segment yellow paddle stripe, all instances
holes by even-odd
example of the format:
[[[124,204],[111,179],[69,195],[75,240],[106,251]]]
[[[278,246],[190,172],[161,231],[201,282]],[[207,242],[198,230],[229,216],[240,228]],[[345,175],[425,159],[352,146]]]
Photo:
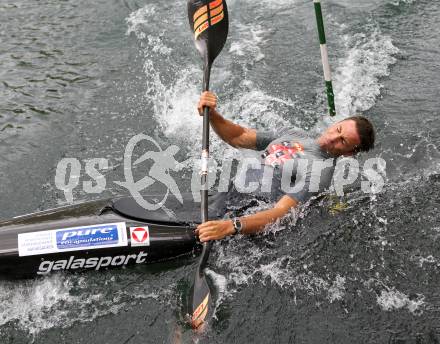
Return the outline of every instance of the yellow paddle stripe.
[[[200,8],[194,13],[193,17],[193,21],[196,21],[197,18],[203,14],[207,12],[207,7],[206,5]]]
[[[208,14],[206,13],[201,16],[194,22],[194,26],[195,30],[204,22],[208,20]]]
[[[210,9],[212,9],[220,5],[221,3],[222,5],[222,0],[214,0],[216,1],[212,1],[209,5]]]
[[[204,321],[208,312],[208,307],[205,307],[203,313],[199,316],[199,320],[202,321]]]
[[[209,24],[207,20],[206,22],[205,22],[198,27],[195,31],[195,38],[196,40],[198,36],[209,27]]]
[[[220,14],[215,17],[211,18],[211,25],[214,25],[221,21],[224,17],[224,12],[221,12]]]
[[[207,307],[209,299],[209,294],[207,294],[207,295],[200,305],[197,307],[193,314],[192,319],[194,321],[199,319],[200,318],[203,320],[207,313],[208,308]]]
[[[223,11],[223,5],[221,4],[220,6],[216,8],[211,10],[210,12],[210,16],[213,17],[214,17],[219,14],[219,13]]]

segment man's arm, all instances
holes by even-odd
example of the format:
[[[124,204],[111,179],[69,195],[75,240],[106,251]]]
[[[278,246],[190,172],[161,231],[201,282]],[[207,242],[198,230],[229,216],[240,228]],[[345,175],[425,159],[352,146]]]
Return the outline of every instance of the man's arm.
[[[203,92],[198,103],[198,111],[201,116],[203,113],[203,107],[210,107],[210,122],[211,126],[216,133],[223,141],[236,148],[256,149],[256,130],[243,127],[228,120],[222,117],[221,114],[216,111],[217,101],[217,97],[211,92]]]
[[[280,199],[272,209],[262,211],[252,215],[241,217],[240,219],[242,223],[242,234],[254,234],[259,232],[264,229],[266,225],[274,222],[285,215],[290,209],[295,207],[298,205],[298,201],[286,195]],[[208,221],[199,225],[196,230],[196,233],[199,237],[200,241],[218,240],[235,233],[232,220],[221,220],[217,221]]]
[[[243,226],[242,233],[245,234],[253,234],[258,232],[264,229],[266,225],[274,222],[278,219],[286,215],[289,210],[297,206],[298,202],[294,199],[286,195],[278,201],[272,209],[265,210],[252,215],[246,216],[240,218]]]

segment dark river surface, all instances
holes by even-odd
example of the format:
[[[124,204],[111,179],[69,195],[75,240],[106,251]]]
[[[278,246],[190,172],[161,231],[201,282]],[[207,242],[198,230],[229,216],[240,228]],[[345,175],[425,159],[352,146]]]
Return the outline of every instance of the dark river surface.
[[[330,119],[326,114],[321,63],[312,0],[229,0],[230,30],[228,41],[212,72],[212,89],[219,95],[219,109],[227,117],[247,126],[279,129],[288,126],[315,131],[336,120],[361,112],[377,126],[376,149],[359,157],[361,164],[369,157],[380,157],[386,161],[384,189],[376,194],[365,194],[359,187],[351,188],[341,200],[331,195],[314,202],[258,237],[228,239],[214,244],[208,271],[216,292],[214,314],[203,334],[194,334],[185,323],[183,307],[197,259],[193,257],[155,266],[75,275],[61,274],[42,279],[16,282],[0,281],[0,343],[172,343],[176,342],[221,343],[440,343],[440,150],[440,2],[424,0],[330,0],[323,3],[331,66],[333,70],[338,117]],[[186,1],[112,0],[74,1],[44,0],[0,0],[0,219],[66,204],[66,195],[55,186],[56,166],[62,158],[78,158],[83,168],[87,159],[106,158],[109,166],[103,172],[107,184],[101,193],[85,193],[80,185],[72,191],[74,203],[128,193],[113,181],[124,180],[123,156],[128,140],[140,132],[151,136],[163,147],[178,145],[177,161],[185,161],[183,171],[173,174],[182,189],[189,189],[191,170],[200,152],[201,122],[195,109],[201,87],[202,67],[187,26]],[[212,156],[218,161],[238,154],[212,136]],[[82,172],[80,182],[91,179]]]

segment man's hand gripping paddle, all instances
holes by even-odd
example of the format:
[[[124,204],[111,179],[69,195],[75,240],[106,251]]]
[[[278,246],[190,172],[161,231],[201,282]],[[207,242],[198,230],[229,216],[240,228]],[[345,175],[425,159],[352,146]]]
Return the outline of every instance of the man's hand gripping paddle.
[[[226,41],[228,33],[228,17],[227,6],[225,0],[188,0],[188,17],[191,29],[194,35],[195,44],[203,59],[204,66],[203,91],[209,91],[210,73],[212,64],[221,51]],[[203,244],[203,248],[199,263],[196,271],[194,283],[192,287],[189,303],[189,313],[191,317],[191,325],[195,328],[199,327],[204,321],[208,313],[211,295],[204,271],[212,244],[213,243],[209,242]],[[209,149],[209,108],[205,106],[203,114],[203,124],[201,182],[201,218],[202,222],[208,221],[208,171]]]

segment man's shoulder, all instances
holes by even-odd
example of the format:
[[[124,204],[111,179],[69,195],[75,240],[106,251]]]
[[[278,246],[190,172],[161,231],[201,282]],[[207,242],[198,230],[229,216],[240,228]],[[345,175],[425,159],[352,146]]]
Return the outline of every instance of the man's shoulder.
[[[294,127],[292,128],[286,128],[281,131],[280,134],[286,135],[298,135],[307,137],[311,134],[303,129]]]
[[[263,149],[272,142],[294,141],[300,143],[304,146],[309,146],[313,145],[315,137],[312,133],[299,128],[284,128],[277,130],[258,130],[256,134],[257,144],[257,150],[261,150]]]

